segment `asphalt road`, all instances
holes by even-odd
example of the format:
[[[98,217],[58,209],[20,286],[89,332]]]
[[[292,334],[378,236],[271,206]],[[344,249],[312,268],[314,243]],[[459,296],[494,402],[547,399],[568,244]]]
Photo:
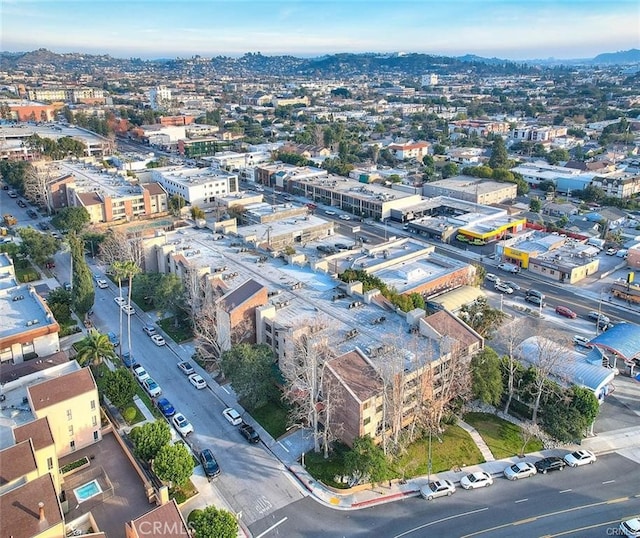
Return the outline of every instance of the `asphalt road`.
[[[607,536],[606,529],[616,527],[622,519],[627,519],[640,512],[640,486],[638,464],[621,456],[613,454],[601,457],[596,464],[512,482],[496,477],[493,487],[467,491],[460,489],[451,497],[426,501],[419,497],[356,511],[337,511],[323,506],[308,498],[281,509],[249,527],[255,537],[283,536],[312,538],[351,537],[392,537],[396,538],[447,537],[509,537],[571,536],[583,538]]]

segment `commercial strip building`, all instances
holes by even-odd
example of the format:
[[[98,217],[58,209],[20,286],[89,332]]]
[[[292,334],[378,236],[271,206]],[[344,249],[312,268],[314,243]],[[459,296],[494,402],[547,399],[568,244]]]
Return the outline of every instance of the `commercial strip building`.
[[[513,200],[517,195],[517,185],[512,183],[497,182],[469,176],[460,175],[449,178],[427,183],[422,186],[422,195],[429,197],[446,196],[479,204],[487,205],[498,204]]]
[[[230,194],[238,192],[238,175],[214,168],[194,168],[182,167],[167,167],[152,170],[152,180],[162,186],[171,195],[179,195],[190,205],[201,206],[213,203],[220,197],[224,197]]]

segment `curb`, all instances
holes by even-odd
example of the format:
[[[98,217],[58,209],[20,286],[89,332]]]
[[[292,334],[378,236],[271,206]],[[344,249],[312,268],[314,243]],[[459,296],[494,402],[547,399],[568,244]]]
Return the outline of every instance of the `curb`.
[[[410,497],[416,496],[420,494],[420,489],[416,490],[410,490],[393,494],[383,497],[357,502],[351,504],[351,509],[356,509],[365,508],[369,506],[386,503],[405,498]]]

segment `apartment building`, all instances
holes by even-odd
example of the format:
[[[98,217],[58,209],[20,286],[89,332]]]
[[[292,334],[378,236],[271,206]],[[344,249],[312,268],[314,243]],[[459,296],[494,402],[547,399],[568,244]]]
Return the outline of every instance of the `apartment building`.
[[[255,167],[255,182],[268,187],[283,189],[285,186],[285,180],[294,177],[299,179],[310,178],[320,178],[328,176],[328,172],[324,169],[312,167],[298,167],[294,165],[278,162],[270,164],[262,164]]]
[[[27,387],[27,397],[31,410],[37,419],[47,418],[55,444],[58,459],[66,455],[97,442],[102,439],[99,397],[96,383],[89,368],[82,368],[76,371],[51,379]]]
[[[100,100],[104,101],[105,97],[104,89],[87,87],[79,88],[45,88],[33,88],[27,90],[27,98],[33,101],[40,101],[51,102],[60,101],[76,103],[94,100]]]
[[[213,156],[203,159],[208,162],[212,167],[227,170],[238,169],[256,166],[256,165],[269,162],[271,159],[271,153],[264,151],[253,151],[240,153],[231,151],[220,151]]]
[[[512,129],[509,134],[509,138],[515,141],[529,141],[539,143],[543,143],[551,141],[557,138],[562,137],[567,135],[567,127],[559,126],[523,126]]]
[[[430,143],[422,141],[412,142],[398,144],[390,144],[387,149],[391,152],[394,157],[400,160],[406,160],[415,159],[421,162],[425,155],[428,155],[431,147]]]
[[[185,158],[197,158],[215,155],[218,151],[220,147],[220,139],[216,137],[195,137],[197,138],[179,139],[177,145],[178,153]]]
[[[53,480],[55,489],[58,494],[61,492],[61,484],[58,460],[55,444],[47,416],[15,427],[13,431],[14,438],[16,445],[30,441],[35,461],[40,476],[46,472],[51,473]],[[3,458],[0,455],[0,467]]]
[[[601,189],[605,192],[606,196],[622,199],[629,198],[640,193],[640,175],[632,174],[619,173],[607,177],[595,176],[590,184]]]
[[[20,285],[16,284],[13,262],[6,253],[0,253],[0,317],[3,321],[0,327],[0,364],[16,364],[28,360],[52,354],[60,350],[60,346],[58,334],[60,329],[59,325],[44,300],[38,294],[32,286],[26,285]]]
[[[510,124],[507,122],[494,121],[488,120],[457,120],[449,123],[448,127],[450,134],[457,131],[480,137],[486,137],[490,134],[498,134],[502,135],[508,133],[510,129]]]
[[[160,185],[171,195],[179,195],[190,205],[202,206],[216,202],[217,198],[238,192],[239,188],[238,177],[237,173],[230,173],[222,170],[209,168],[168,167],[152,170],[152,179]]]
[[[468,176],[459,175],[445,179],[427,183],[422,187],[422,194],[427,197],[446,196],[479,204],[488,205],[498,204],[513,200],[517,195],[517,185],[512,183],[499,182]]]

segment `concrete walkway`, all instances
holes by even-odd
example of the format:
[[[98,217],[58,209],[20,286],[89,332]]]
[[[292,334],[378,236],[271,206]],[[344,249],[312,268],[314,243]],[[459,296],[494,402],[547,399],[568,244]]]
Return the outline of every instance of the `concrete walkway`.
[[[470,425],[460,419],[457,420],[457,425],[467,431],[478,448],[481,452],[485,462],[490,462],[495,461],[495,458],[484,440],[477,431],[477,430]]]

